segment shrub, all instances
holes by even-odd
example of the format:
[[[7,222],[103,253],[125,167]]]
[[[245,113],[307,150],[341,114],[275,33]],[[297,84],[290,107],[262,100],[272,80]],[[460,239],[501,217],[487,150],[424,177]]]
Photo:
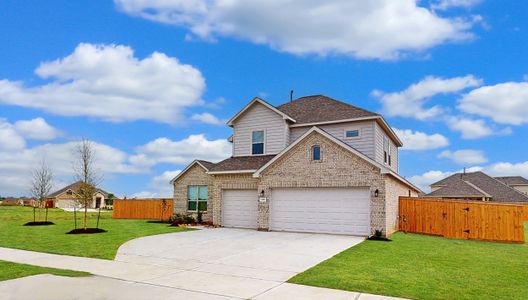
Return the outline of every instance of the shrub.
[[[174,214],[169,218],[169,222],[173,225],[177,225],[184,224],[185,222],[185,216],[181,214],[177,213],[178,214]]]
[[[202,212],[199,211],[197,215],[197,220],[196,218],[197,223],[200,223],[200,225],[203,221],[202,216]]]
[[[195,219],[192,216],[188,215],[189,216],[185,216],[184,219],[184,220],[186,224],[190,224],[195,223]]]

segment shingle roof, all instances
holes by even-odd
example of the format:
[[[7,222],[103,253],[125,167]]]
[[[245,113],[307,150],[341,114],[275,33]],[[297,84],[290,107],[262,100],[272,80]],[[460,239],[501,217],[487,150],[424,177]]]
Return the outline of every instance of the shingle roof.
[[[367,117],[380,116],[380,115],[352,105],[321,95],[313,95],[299,98],[293,101],[281,105],[276,108],[295,119],[297,124],[324,122],[358,118]]]
[[[475,188],[467,182],[462,180],[458,180],[453,182],[445,187],[441,188],[426,195],[426,197],[451,197],[455,198],[459,197],[461,198],[476,197],[480,197],[480,198],[489,196]]]
[[[472,185],[479,189],[479,193],[482,194],[482,191],[490,195],[493,201],[502,202],[528,202],[528,197],[508,186],[502,182],[481,172],[475,172],[471,173],[457,173],[433,184],[430,186],[440,186],[444,185],[445,186],[425,196],[440,196],[448,197],[450,194],[457,193],[456,197],[474,197],[475,188],[471,189],[466,187]]]
[[[211,170],[215,165],[216,164],[208,161],[202,160],[197,160],[199,163],[203,165],[206,169]]]
[[[521,176],[507,176],[503,177],[496,177],[494,178],[510,186],[521,185],[528,185],[528,179],[525,178]]]
[[[212,172],[230,171],[251,170],[256,170],[265,164],[276,155],[260,155],[258,156],[244,156],[232,157],[215,164],[209,171]]]
[[[81,186],[82,181],[78,181],[76,182],[71,184],[48,195],[49,198],[53,198],[61,194],[66,191],[71,189],[72,191],[77,193],[79,190]],[[101,189],[96,189],[100,192],[107,198],[109,193]]]

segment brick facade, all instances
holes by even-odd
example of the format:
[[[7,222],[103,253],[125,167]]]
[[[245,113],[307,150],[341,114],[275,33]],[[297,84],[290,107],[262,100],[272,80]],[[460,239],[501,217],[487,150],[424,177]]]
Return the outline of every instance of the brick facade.
[[[371,232],[377,229],[385,231],[386,227],[385,218],[385,183],[379,169],[366,161],[343,148],[317,132],[313,132],[262,173],[258,191],[263,190],[270,201],[266,203],[260,203],[259,210],[259,227],[264,229],[269,227],[269,202],[273,200],[273,188],[340,187],[369,187],[371,192]],[[321,149],[321,161],[311,161],[311,147],[318,144]],[[378,198],[374,195],[378,189]]]
[[[405,185],[400,182],[400,181],[389,175],[385,175],[386,195],[386,205],[385,209],[386,213],[386,234],[389,235],[393,233],[398,230],[398,226],[399,220],[398,221],[399,209],[399,197],[404,196],[417,197],[418,193],[412,189]]]
[[[371,221],[370,225],[372,234],[377,230],[381,230],[384,234],[389,235],[397,230],[398,196],[409,196],[409,187],[390,175],[380,173],[380,169],[317,132],[313,132],[302,141],[291,149],[260,174],[260,178],[254,178],[252,173],[238,174],[208,175],[204,169],[197,165],[193,166],[174,183],[175,213],[187,213],[187,185],[205,185],[209,186],[208,213],[204,216],[204,220],[211,220],[216,225],[222,225],[222,191],[228,189],[255,189],[259,194],[262,190],[268,201],[258,203],[258,230],[269,230],[270,204],[273,199],[273,188],[310,188],[325,187],[370,188],[370,194]],[[311,149],[315,144],[321,147],[321,161],[315,161],[311,160]],[[416,191],[411,189],[411,195],[416,197]]]
[[[212,221],[214,213],[215,205],[211,198],[211,192],[213,185],[213,177],[207,174],[205,169],[197,164],[195,164],[174,182],[174,213],[183,214],[189,214],[196,218],[197,214],[195,213],[188,213],[187,208],[187,187],[190,185],[204,185],[208,186],[209,199],[207,205],[207,212],[202,215],[203,221]]]

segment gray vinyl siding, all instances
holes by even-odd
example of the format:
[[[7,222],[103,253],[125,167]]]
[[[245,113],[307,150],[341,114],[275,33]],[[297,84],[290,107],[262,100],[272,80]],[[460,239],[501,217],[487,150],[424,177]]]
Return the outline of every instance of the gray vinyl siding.
[[[361,152],[372,159],[375,159],[375,150],[374,143],[375,139],[374,132],[374,121],[363,121],[361,122],[352,122],[324,125],[319,125],[318,127]],[[294,142],[311,128],[311,125],[306,127],[294,127],[290,128],[290,143]],[[345,130],[356,130],[360,130],[360,136],[355,138],[345,138]]]
[[[283,150],[286,146],[286,139],[288,135],[288,127],[286,122],[280,115],[259,103],[256,103],[251,107],[241,116],[237,119],[233,127],[234,131],[233,152],[233,156],[244,156],[251,155],[251,145],[252,131],[260,130],[264,130],[265,135],[264,142],[264,154],[276,154]]]
[[[376,121],[375,126],[375,160],[383,165],[384,163],[383,138],[388,136],[380,125]],[[389,144],[391,148],[391,165],[390,167],[393,171],[398,172],[398,148],[395,144],[393,140],[389,138]]]

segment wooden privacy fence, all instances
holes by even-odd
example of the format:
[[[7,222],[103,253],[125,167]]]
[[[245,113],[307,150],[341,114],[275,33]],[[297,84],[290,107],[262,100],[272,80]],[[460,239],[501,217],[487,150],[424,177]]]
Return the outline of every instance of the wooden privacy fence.
[[[451,238],[493,241],[516,242],[521,243],[525,241],[523,222],[525,218],[524,211],[526,207],[520,204],[513,204],[469,201],[461,200],[446,200],[431,198],[419,198],[399,197],[399,231],[436,235]]]
[[[173,199],[135,199],[131,200],[125,199],[121,200],[113,200],[113,219],[145,219],[168,220],[173,214]]]

